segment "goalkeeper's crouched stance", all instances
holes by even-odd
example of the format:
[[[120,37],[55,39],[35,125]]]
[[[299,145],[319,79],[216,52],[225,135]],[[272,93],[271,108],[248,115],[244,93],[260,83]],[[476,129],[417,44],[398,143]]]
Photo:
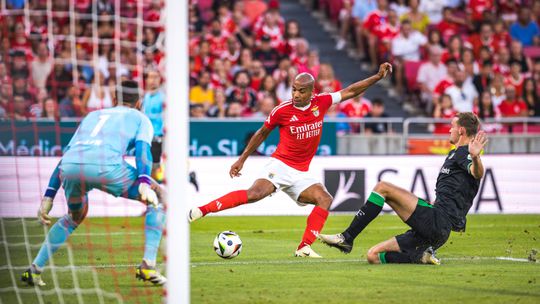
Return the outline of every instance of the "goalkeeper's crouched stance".
[[[69,212],[58,220],[50,229],[37,255],[30,266],[22,275],[22,281],[30,285],[45,286],[41,274],[50,258],[77,228],[87,215],[89,206],[88,192],[95,188],[113,195],[140,201],[148,205],[145,217],[145,244],[143,260],[136,270],[136,278],[158,285],[166,284],[166,278],[156,270],[156,259],[165,221],[164,201],[165,195],[163,188],[150,177],[152,162],[150,148],[153,132],[151,123],[146,116],[136,110],[140,107],[137,83],[133,81],[123,81],[116,96],[122,96],[122,104],[112,108],[91,112],[81,123],[54,172],[38,212],[38,218],[45,225],[51,225],[51,219],[48,214],[52,208],[53,199],[61,183],[64,188]],[[131,148],[135,148],[136,167],[132,166],[122,159]]]

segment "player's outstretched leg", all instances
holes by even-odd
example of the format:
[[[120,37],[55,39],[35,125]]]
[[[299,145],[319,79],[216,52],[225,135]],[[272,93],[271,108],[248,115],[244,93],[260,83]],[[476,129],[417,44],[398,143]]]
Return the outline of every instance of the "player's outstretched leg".
[[[189,211],[188,218],[189,222],[192,222],[203,217],[209,213],[213,213],[232,208],[244,204],[248,203],[248,196],[246,190],[237,190],[229,193],[219,198],[214,200],[207,204],[200,207],[193,208]]]
[[[302,192],[297,200],[302,203],[313,203],[316,205],[310,214],[307,219],[307,224],[301,241],[295,253],[295,256],[300,257],[321,258],[321,256],[314,251],[311,246],[322,229],[327,219],[329,213],[328,210],[329,209],[333,199],[322,184],[314,184]]]
[[[53,225],[32,264],[22,275],[21,280],[31,286],[37,285],[38,286],[43,286],[47,285],[41,280],[41,274],[45,266],[50,258],[60,247],[64,243],[77,227],[79,224],[75,222],[70,215],[66,215],[61,218]]]
[[[248,203],[252,203],[262,199],[273,193],[276,189],[273,183],[265,179],[257,179],[248,190],[240,190],[231,192],[203,206],[192,208],[188,214],[188,221],[192,222],[203,217],[209,213],[213,213],[232,208]]]
[[[155,285],[162,285],[166,283],[167,279],[156,270],[156,260],[160,242],[165,223],[165,213],[161,205],[157,208],[148,205],[145,221],[145,245],[143,261],[136,270],[136,278],[153,283]]]
[[[381,211],[385,201],[384,197],[377,192],[373,191],[366,202],[356,214],[348,228],[342,233],[331,235],[320,234],[318,237],[322,242],[332,247],[334,247],[345,253],[349,253],[352,251],[354,239]]]

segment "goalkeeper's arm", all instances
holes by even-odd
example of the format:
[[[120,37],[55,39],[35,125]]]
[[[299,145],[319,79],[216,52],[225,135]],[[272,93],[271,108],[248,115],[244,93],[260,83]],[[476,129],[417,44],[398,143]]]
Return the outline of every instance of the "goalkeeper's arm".
[[[42,224],[47,225],[51,225],[51,217],[48,215],[53,205],[53,201],[61,184],[59,167],[61,163],[61,160],[57,165],[51,176],[49,180],[48,186],[42,199],[40,207],[38,211],[38,219]]]
[[[61,161],[60,161],[55,168],[49,180],[48,186],[45,192],[44,197],[48,197],[53,201],[61,184],[59,167],[61,163]]]
[[[150,176],[153,162],[151,151],[151,147],[149,143],[140,140],[135,142],[135,151],[136,165],[138,173],[139,193],[143,201],[156,207],[159,203],[155,191],[151,189],[152,181]]]

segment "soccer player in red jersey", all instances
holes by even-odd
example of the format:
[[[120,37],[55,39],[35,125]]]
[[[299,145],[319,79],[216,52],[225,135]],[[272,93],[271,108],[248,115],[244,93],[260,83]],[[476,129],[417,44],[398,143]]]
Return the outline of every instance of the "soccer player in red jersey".
[[[323,184],[308,173],[310,163],[316,152],[321,138],[323,122],[325,114],[332,105],[355,97],[364,92],[369,87],[392,72],[392,67],[388,62],[380,65],[378,73],[366,79],[357,82],[337,92],[313,95],[315,79],[311,74],[303,73],[296,76],[293,84],[292,99],[275,107],[259,130],[254,134],[241,156],[231,167],[229,173],[231,177],[240,176],[245,161],[269,135],[275,127],[279,127],[280,141],[270,160],[263,169],[260,176],[249,189],[231,192],[203,206],[191,209],[187,217],[190,222],[197,220],[209,213],[217,212],[244,204],[258,201],[270,195],[280,189],[300,205],[315,204],[314,208],[307,219],[307,225],[301,241],[294,256],[317,258],[321,257],[310,246],[314,241],[324,225],[333,199]]]

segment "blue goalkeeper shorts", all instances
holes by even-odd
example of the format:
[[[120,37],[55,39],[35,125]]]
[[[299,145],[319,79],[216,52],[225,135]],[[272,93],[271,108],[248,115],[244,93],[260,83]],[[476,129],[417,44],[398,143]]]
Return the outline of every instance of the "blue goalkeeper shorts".
[[[60,175],[70,211],[77,211],[84,207],[88,201],[87,193],[94,189],[98,189],[108,193],[116,197],[120,196],[133,199],[138,198],[137,170],[126,162],[121,163],[123,164],[115,165],[75,164],[67,164],[61,163],[60,168]]]

